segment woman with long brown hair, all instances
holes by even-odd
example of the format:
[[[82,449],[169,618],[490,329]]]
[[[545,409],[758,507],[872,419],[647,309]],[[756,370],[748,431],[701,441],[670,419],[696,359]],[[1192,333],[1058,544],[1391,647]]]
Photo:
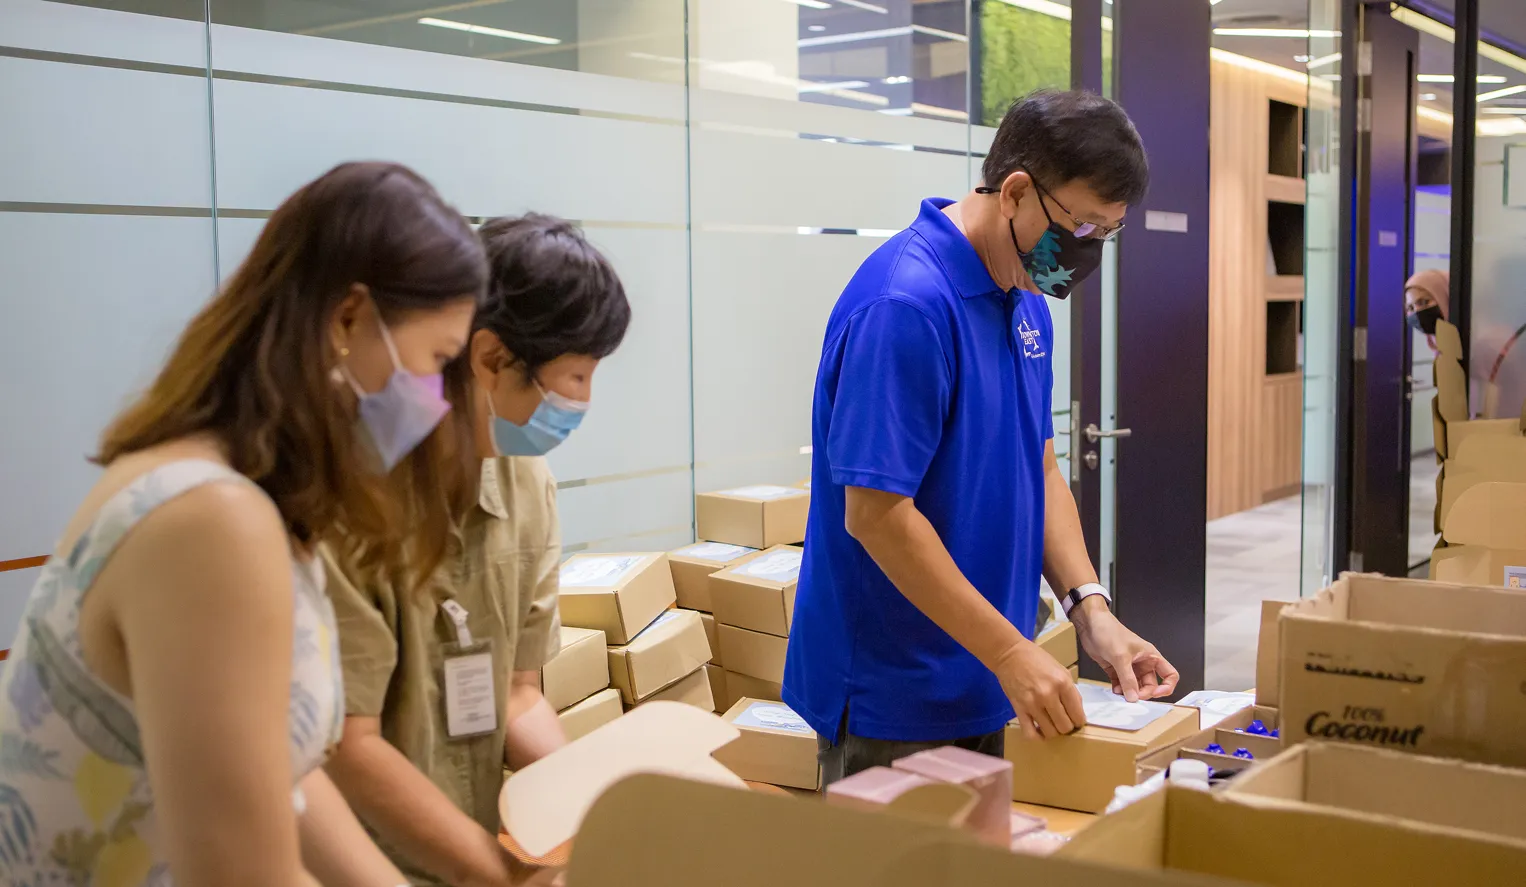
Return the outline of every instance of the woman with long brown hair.
[[[404,880],[367,837],[319,766],[340,735],[345,711],[334,619],[313,554],[320,542],[343,546],[362,568],[407,584],[429,575],[440,560],[477,468],[467,446],[470,428],[434,429],[453,415],[442,388],[467,382],[445,372],[466,344],[486,273],[483,249],[465,221],[424,181],[399,165],[344,164],[304,187],[277,209],[235,277],[189,325],[151,388],[106,429],[98,459],[105,471],[70,522],[31,596],[0,685],[0,884],[90,884],[99,887],[342,885],[390,887]]]

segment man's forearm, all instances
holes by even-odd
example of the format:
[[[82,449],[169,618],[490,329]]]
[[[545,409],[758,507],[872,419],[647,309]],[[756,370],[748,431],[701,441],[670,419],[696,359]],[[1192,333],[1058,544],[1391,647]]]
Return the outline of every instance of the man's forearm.
[[[1052,591],[1058,596],[1063,596],[1072,589],[1098,581],[1098,576],[1088,553],[1076,504],[1070,488],[1056,462],[1047,461],[1045,474],[1044,575]]]
[[[348,736],[325,768],[360,817],[418,866],[446,882],[457,885],[510,884],[509,859],[496,838],[458,808],[399,751],[379,735]]]
[[[994,670],[996,663],[1014,647],[1027,642],[1021,631],[1010,623],[964,576],[934,529],[910,498],[850,487],[850,531],[894,585],[913,605],[989,668]]]

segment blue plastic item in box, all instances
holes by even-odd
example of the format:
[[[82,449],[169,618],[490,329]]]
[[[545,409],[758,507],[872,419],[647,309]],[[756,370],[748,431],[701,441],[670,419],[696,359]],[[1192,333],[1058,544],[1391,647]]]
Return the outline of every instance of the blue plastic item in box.
[[[1248,760],[1254,760],[1254,755],[1246,748],[1240,746],[1233,754],[1234,757]]]
[[[1217,743],[1211,743],[1206,747],[1205,752],[1215,754],[1224,754],[1226,753],[1223,747]]]
[[[1265,736],[1269,736],[1270,732],[1262,721],[1258,719],[1252,721],[1244,732],[1251,735]]]

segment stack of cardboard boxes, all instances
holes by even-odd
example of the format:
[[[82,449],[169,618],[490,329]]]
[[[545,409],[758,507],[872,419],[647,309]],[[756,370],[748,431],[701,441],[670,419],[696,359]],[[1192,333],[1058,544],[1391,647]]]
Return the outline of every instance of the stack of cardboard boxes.
[[[1526,587],[1526,427],[1526,415],[1503,419],[1471,419],[1467,381],[1460,363],[1462,344],[1456,327],[1441,320],[1435,338],[1440,352],[1435,363],[1436,396],[1433,402],[1436,451],[1443,468],[1438,476],[1435,530],[1443,537],[1432,557],[1430,579],[1476,585]]]
[[[704,666],[711,658],[711,649],[703,621],[698,613],[673,609],[677,596],[665,553],[602,553],[576,555],[562,564],[560,580],[560,611],[564,626],[599,631],[604,635],[609,684],[617,691],[625,710],[653,700],[679,701],[713,712],[717,707]]]
[[[549,704],[557,711],[569,741],[587,734],[620,716],[623,710],[618,692],[611,689],[604,631],[562,626],[559,651],[543,668],[541,674],[542,691]]]

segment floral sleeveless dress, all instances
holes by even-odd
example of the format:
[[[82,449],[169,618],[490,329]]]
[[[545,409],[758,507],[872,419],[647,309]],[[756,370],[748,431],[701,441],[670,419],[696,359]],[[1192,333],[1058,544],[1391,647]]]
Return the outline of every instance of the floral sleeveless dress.
[[[205,461],[181,461],[163,465],[137,478],[107,502],[67,556],[55,556],[45,565],[23,613],[22,623],[0,677],[0,884],[9,887],[173,887],[157,832],[156,814],[132,702],[99,680],[83,663],[78,628],[81,604],[92,583],[123,537],[154,508],[206,483],[250,483],[228,467]],[[320,765],[341,734],[344,710],[339,655],[333,611],[324,593],[321,567],[294,561],[295,635],[289,714],[292,771],[296,780]],[[294,791],[294,802],[301,808],[301,794]]]

